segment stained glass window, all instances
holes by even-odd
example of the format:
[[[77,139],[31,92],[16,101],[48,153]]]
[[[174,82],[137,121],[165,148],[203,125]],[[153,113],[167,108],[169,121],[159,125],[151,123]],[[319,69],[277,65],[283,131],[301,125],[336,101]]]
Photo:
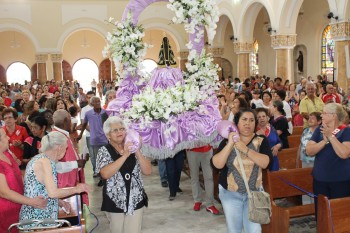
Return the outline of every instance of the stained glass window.
[[[322,39],[321,58],[321,65],[322,71],[321,69],[322,74],[326,74],[328,76],[333,76],[334,68],[334,53],[335,43],[334,41],[331,37],[331,35],[330,31],[331,27],[328,25],[324,30],[322,35]]]
[[[257,40],[256,39],[253,45],[253,51],[250,55],[251,74],[252,75],[260,74],[259,73],[259,62],[258,55],[259,49],[259,45]]]

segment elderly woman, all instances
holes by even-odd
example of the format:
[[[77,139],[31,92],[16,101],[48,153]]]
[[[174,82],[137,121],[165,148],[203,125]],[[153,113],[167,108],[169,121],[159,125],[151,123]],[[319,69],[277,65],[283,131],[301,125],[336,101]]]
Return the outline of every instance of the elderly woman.
[[[10,225],[19,221],[19,216],[21,205],[23,204],[32,206],[33,209],[38,208],[45,208],[47,204],[47,200],[43,197],[38,196],[31,198],[23,196],[23,182],[21,173],[17,163],[12,156],[15,156],[8,151],[9,145],[8,140],[6,134],[3,129],[0,129],[0,207],[0,217],[1,221],[0,228],[0,232],[7,232],[7,230]]]
[[[35,219],[58,219],[59,206],[64,207],[68,212],[71,206],[67,203],[59,199],[84,192],[88,192],[89,189],[87,185],[81,183],[74,187],[62,189],[57,187],[57,178],[56,163],[65,156],[67,146],[67,138],[62,132],[54,131],[43,137],[41,143],[41,153],[33,157],[28,164],[25,175],[24,188],[24,195],[28,197],[33,197],[41,195],[48,199],[48,203],[45,209],[42,210],[36,209],[28,205],[23,205],[20,212],[20,220]]]
[[[106,109],[108,106],[109,102],[110,102],[114,99],[116,98],[116,91],[114,90],[110,90],[106,92],[106,98],[104,106],[103,104],[103,109]]]
[[[113,233],[127,233],[132,232],[134,233],[141,232],[141,227],[144,203],[143,194],[143,182],[141,176],[141,172],[145,175],[151,174],[152,169],[150,161],[143,156],[139,149],[135,153],[131,153],[129,148],[134,145],[129,142],[125,142],[127,131],[125,124],[120,118],[114,116],[107,119],[103,126],[104,132],[110,143],[100,148],[97,155],[97,161],[96,170],[106,182],[103,188],[103,197],[101,210],[106,212],[107,217],[110,222],[110,231]]]
[[[244,109],[236,114],[234,120],[239,132],[231,132],[227,139],[223,140],[219,146],[218,151],[212,158],[212,163],[214,167],[221,170],[219,180],[219,197],[221,201],[225,215],[228,233],[241,233],[243,228],[245,232],[261,232],[261,224],[250,222],[248,216],[248,200],[247,191],[242,176],[242,172],[239,165],[235,147],[239,152],[245,169],[244,171],[249,180],[249,187],[251,191],[256,191],[261,189],[262,185],[262,169],[267,168],[272,161],[272,155],[268,140],[264,135],[257,135],[255,131],[257,123],[257,118],[254,111],[250,109]],[[235,142],[232,138],[235,137]]]
[[[271,149],[273,157],[273,162],[269,169],[271,170],[269,171],[278,171],[279,169],[279,163],[278,156],[277,156],[279,151],[282,147],[282,144],[277,132],[269,123],[268,109],[264,108],[258,108],[254,110],[256,111],[258,121],[257,132],[255,132],[259,135],[263,135],[266,136],[269,142]]]
[[[313,187],[315,195],[322,194],[326,196],[330,199],[346,197],[350,196],[350,128],[345,125],[344,122],[347,114],[340,104],[330,103],[324,106],[323,111],[321,115],[322,119],[322,124],[320,127],[316,128],[310,140],[306,146],[306,154],[310,156],[315,156],[314,166],[312,174],[314,179],[313,183]]]

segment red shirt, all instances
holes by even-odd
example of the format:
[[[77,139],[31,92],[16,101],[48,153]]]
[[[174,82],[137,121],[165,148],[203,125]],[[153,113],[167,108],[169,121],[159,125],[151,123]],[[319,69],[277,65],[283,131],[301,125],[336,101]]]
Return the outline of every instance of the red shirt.
[[[14,141],[19,141],[22,143],[24,143],[25,139],[29,136],[26,129],[24,127],[17,125],[16,124],[14,132],[11,135],[8,131],[6,127],[7,126],[3,126],[4,131],[5,129],[6,134],[9,138],[9,150],[13,152],[20,161],[24,160],[23,159],[23,149],[19,147],[14,145]]]
[[[210,145],[205,145],[207,146],[204,146],[196,148],[191,149],[190,151],[198,152],[202,152],[202,153],[210,151],[211,147]]]
[[[58,91],[58,87],[53,85],[50,85],[49,90],[49,92],[53,94],[57,89]]]
[[[11,106],[12,102],[13,101],[9,98],[7,96],[4,100],[5,107],[6,106],[8,107]]]
[[[328,93],[322,96],[322,101],[325,103],[332,102],[336,103],[340,103],[340,99],[338,95],[334,94],[328,94]]]

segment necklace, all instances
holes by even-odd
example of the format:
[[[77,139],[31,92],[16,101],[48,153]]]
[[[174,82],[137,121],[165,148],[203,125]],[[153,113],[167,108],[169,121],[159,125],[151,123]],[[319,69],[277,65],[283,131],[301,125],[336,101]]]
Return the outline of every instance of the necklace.
[[[127,162],[127,159],[129,158],[127,158],[124,163],[124,165],[125,165],[127,169],[126,169],[127,171],[124,176],[125,180],[129,181],[131,178],[131,176],[129,172],[130,168]],[[112,144],[112,146],[116,152],[122,156],[123,156],[124,150],[120,150],[120,152],[116,147],[118,146],[113,146]]]

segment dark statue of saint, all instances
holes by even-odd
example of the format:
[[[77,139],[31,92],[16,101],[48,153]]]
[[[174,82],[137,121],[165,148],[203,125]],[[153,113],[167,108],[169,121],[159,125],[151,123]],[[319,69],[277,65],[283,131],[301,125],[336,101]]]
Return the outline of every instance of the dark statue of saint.
[[[159,60],[157,64],[160,66],[171,66],[176,65],[175,57],[169,42],[169,40],[167,37],[163,37],[161,46],[159,54]]]
[[[303,71],[303,55],[302,51],[299,51],[299,55],[296,61],[297,61],[298,65],[298,71],[302,73]]]

